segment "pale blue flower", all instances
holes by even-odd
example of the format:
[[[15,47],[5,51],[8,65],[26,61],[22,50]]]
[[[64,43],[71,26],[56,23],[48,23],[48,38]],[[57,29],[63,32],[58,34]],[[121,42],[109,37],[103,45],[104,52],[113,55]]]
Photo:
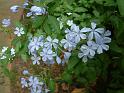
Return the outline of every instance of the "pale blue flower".
[[[11,48],[10,52],[11,50],[11,55],[14,56],[15,56],[15,50],[16,49],[12,48]]]
[[[2,25],[3,27],[7,27],[11,24],[11,20],[9,19],[3,19],[2,21]]]
[[[45,39],[48,40],[44,43],[44,47],[52,49],[52,45],[55,49],[57,49],[59,40],[57,39],[53,39],[49,36]]]
[[[40,56],[42,56],[42,60],[45,62],[48,60],[49,61],[53,60],[53,57],[56,56],[56,53],[51,50],[52,49],[43,48],[42,53],[41,51]]]
[[[41,86],[37,86],[36,90],[35,88],[30,88],[31,93],[44,93],[42,87]]]
[[[8,47],[3,47],[1,52],[0,53],[0,59],[2,59],[2,60],[7,58],[5,52],[7,51]]]
[[[29,83],[28,83],[30,87],[34,90],[36,90],[39,85],[39,79],[37,77],[31,76],[30,76],[28,80],[29,80]]]
[[[73,20],[67,20],[67,24],[68,26],[72,26],[73,24]]]
[[[10,10],[14,13],[18,12],[18,10],[20,6],[16,5],[15,5],[11,7],[10,6]]]
[[[104,31],[104,34],[103,32],[102,37],[106,37],[111,35],[111,31],[107,30],[108,31]]]
[[[28,87],[28,84],[26,79],[25,78],[21,78],[21,82],[22,88],[27,87]]]
[[[97,48],[96,43],[92,41],[88,41],[87,44],[88,45],[82,45],[80,49],[80,53],[78,55],[79,58],[84,58],[82,59],[85,63],[88,59],[86,58],[90,58],[94,57],[95,53],[95,51]]]
[[[28,17],[32,16],[32,12],[29,12],[29,14],[28,12],[26,16]]]
[[[71,53],[69,52],[64,52],[64,60],[66,63],[69,59],[71,55]]]
[[[97,53],[99,54],[103,53],[103,50],[107,51],[108,49],[109,51],[109,46],[105,44],[112,42],[111,41],[111,38],[107,37],[106,38],[104,37],[105,38],[100,38],[96,39],[97,49]]]
[[[88,59],[90,59],[94,57],[90,55],[84,55],[83,53],[79,53],[78,56],[80,58],[82,58],[82,60],[84,63],[88,61]]]
[[[31,92],[29,93],[42,93],[42,87],[41,89],[37,89],[36,87],[36,89],[30,88],[30,90]]]
[[[32,61],[33,61],[33,65],[38,64],[39,66],[40,62],[38,62],[42,59],[41,58],[35,55],[31,57]]]
[[[49,93],[51,91],[49,89],[45,89],[45,93]]]
[[[23,5],[23,8],[25,8],[30,4],[28,2],[30,1],[26,0],[25,1]]]
[[[104,31],[105,31],[104,28],[96,28],[96,23],[92,22],[91,24],[91,28],[86,28],[86,27],[82,29],[81,28],[81,32],[89,32],[88,39],[90,40],[99,38]]]
[[[16,35],[19,37],[24,34],[25,34],[24,29],[23,27],[18,28],[20,27],[16,27],[14,33]]]
[[[4,54],[0,59],[2,59],[2,60],[7,58]]]
[[[77,43],[75,43],[75,36],[72,34],[68,34],[70,35],[66,35],[66,39],[62,39],[61,42],[62,46],[63,44],[64,49],[68,49],[70,51],[76,47]]]
[[[36,6],[32,6],[29,13],[28,12],[27,17],[30,17],[32,15],[30,14],[35,15],[42,15],[47,13],[45,8],[40,7]]]
[[[71,13],[65,13],[70,16],[71,15],[73,14]]]
[[[62,61],[61,58],[58,56],[56,56],[56,61],[59,65]]]
[[[28,79],[22,78],[21,79],[22,88],[27,87],[30,89],[30,93],[44,93],[45,89],[45,85],[44,82],[40,82],[38,78],[39,77],[30,76]],[[47,93],[46,91],[45,93]],[[26,71],[26,73],[27,73],[27,72]]]
[[[104,53],[103,52],[104,49],[106,51],[109,50],[109,46],[106,44],[111,42],[111,38],[107,36],[110,36],[111,34],[112,33],[108,30],[106,31],[102,34],[100,35],[102,36],[96,39],[97,51],[98,54]]]
[[[5,53],[7,51],[8,47],[3,47],[2,49],[2,53]]]
[[[29,71],[27,70],[23,70],[22,74],[23,72],[23,75],[28,75],[29,73]]]
[[[86,35],[82,32],[83,31],[79,29],[79,26],[77,26],[74,24],[72,24],[71,27],[70,31],[69,29],[64,30],[66,31],[64,32],[68,34],[65,35],[72,36],[76,37],[75,38],[75,43],[79,43],[81,39],[86,39]],[[72,37],[70,37],[70,38],[71,38]]]
[[[59,21],[60,29],[64,28],[63,27],[63,21],[59,18],[56,19]]]
[[[36,52],[39,48],[43,46],[43,40],[44,40],[42,36],[38,37],[33,37],[30,41],[29,45],[28,46],[29,52],[35,54],[33,53],[37,53]]]

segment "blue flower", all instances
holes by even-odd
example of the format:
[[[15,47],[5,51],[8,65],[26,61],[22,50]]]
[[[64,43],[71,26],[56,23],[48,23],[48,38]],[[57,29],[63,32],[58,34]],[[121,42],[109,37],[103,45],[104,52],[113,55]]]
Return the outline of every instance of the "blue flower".
[[[22,74],[23,72],[23,75],[28,75],[29,74],[28,70],[23,70]]]
[[[15,56],[15,50],[16,49],[12,48],[11,48],[10,52],[11,50],[11,55],[14,56]]]
[[[52,49],[43,48],[42,53],[41,51],[40,56],[42,56],[42,59],[44,62],[48,61],[52,61],[54,56],[56,56],[56,53],[51,50]]]
[[[46,89],[44,87],[45,83],[44,85],[44,82],[40,82],[38,78],[33,76],[30,76],[28,79],[22,78],[21,79],[22,88],[26,87],[30,89],[30,93],[41,93],[45,91]],[[45,93],[47,93],[46,91]]]
[[[2,53],[5,53],[7,51],[8,47],[3,47],[2,49]]]
[[[84,58],[82,60],[85,62],[87,62],[87,58],[93,58],[95,54],[95,50],[97,49],[95,42],[91,41],[89,41],[88,40],[87,45],[82,45],[80,49],[80,53],[78,55],[79,58]]]
[[[40,62],[38,62],[42,59],[41,58],[35,55],[31,57],[32,61],[33,61],[33,65],[38,64],[39,66]]]
[[[23,27],[19,28],[20,27],[16,27],[14,33],[16,35],[19,37],[24,34],[25,34],[24,29]]]
[[[22,88],[27,87],[28,87],[28,84],[26,79],[25,78],[21,78],[21,80]]]
[[[29,14],[28,12],[26,16],[28,17],[32,16],[32,12],[29,12]]]
[[[63,27],[63,22],[61,18],[60,20],[59,16],[57,19],[59,22],[60,29],[64,28]]]
[[[61,43],[64,47],[64,49],[68,49],[68,51],[70,51],[76,47],[77,43],[75,42],[75,38],[74,34],[68,34],[67,36],[66,34],[66,39],[62,39],[61,42]]]
[[[15,5],[11,7],[10,6],[10,10],[14,13],[18,12],[18,10],[20,6],[16,5]]]
[[[8,47],[3,47],[1,52],[0,53],[0,59],[2,60],[7,58],[6,54],[4,53],[7,51]]]
[[[1,60],[8,58],[4,55],[0,57],[0,59],[3,59]]]
[[[111,38],[107,37],[108,36],[112,35],[111,34],[111,32],[107,30],[108,31],[106,31],[101,35],[102,36],[96,39],[97,51],[98,55],[99,54],[103,53],[103,50],[107,50],[105,51],[109,50],[109,46],[106,44],[111,42]]]
[[[89,32],[88,39],[90,40],[99,38],[104,31],[105,31],[104,28],[96,28],[96,23],[92,22],[91,24],[91,28],[86,28],[86,27],[82,29],[81,28],[81,32]]]
[[[53,39],[49,36],[45,39],[48,40],[44,43],[44,47],[52,49],[52,45],[55,49],[57,49],[59,40],[57,39]]]
[[[79,43],[81,39],[86,39],[86,35],[82,32],[83,31],[79,29],[79,26],[77,26],[74,24],[72,24],[71,27],[70,31],[69,29],[64,30],[66,31],[64,32],[68,34],[65,35],[72,36],[74,36],[75,40],[74,38],[75,42],[75,43]],[[70,38],[71,38],[72,37],[70,37]]]
[[[30,1],[26,0],[25,1],[22,7],[25,8],[30,4],[28,2]]]
[[[27,17],[30,17],[32,15],[42,15],[47,13],[45,8],[40,7],[36,6],[32,6],[29,13],[28,12]]]
[[[64,52],[64,60],[66,63],[69,59],[71,55],[71,53],[69,52]]]
[[[36,90],[39,85],[39,79],[37,77],[31,76],[30,76],[28,80],[29,80],[29,83],[28,83],[30,87],[34,90]]]
[[[29,53],[34,54],[36,54],[36,52],[39,48],[43,46],[43,40],[44,40],[42,36],[38,37],[33,37],[30,41],[29,46],[28,44]]]
[[[2,21],[2,25],[3,27],[7,27],[12,23],[10,21],[12,20],[9,19],[3,19]]]
[[[59,65],[62,61],[61,58],[58,56],[56,56],[56,61]]]
[[[67,20],[67,24],[68,26],[72,26],[73,24],[73,20]]]

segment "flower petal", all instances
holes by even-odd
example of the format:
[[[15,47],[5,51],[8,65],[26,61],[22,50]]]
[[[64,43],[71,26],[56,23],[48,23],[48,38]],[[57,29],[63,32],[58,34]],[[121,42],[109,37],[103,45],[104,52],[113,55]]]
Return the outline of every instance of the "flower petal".
[[[96,23],[95,22],[91,22],[91,26],[93,30],[94,29],[96,28]]]
[[[93,39],[93,32],[89,33],[88,39],[91,40]]]

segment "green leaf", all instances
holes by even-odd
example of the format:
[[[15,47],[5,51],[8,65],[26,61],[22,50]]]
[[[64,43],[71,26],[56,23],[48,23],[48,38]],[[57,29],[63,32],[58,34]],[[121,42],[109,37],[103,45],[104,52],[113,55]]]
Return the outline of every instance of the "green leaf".
[[[55,0],[40,0],[40,2],[39,2],[35,0],[33,0],[33,4],[40,7],[43,7],[50,3],[54,1]]]
[[[96,17],[99,17],[100,14],[101,13],[96,10],[94,10],[93,13]]]
[[[27,62],[28,57],[27,54],[20,54],[21,57],[24,62]]]
[[[88,68],[86,64],[82,62],[81,62],[79,63],[77,64],[79,65],[75,65],[77,66],[73,69],[74,73],[78,75],[83,74],[88,70]]]
[[[71,58],[69,59],[68,66],[68,70],[75,69],[74,67],[80,62],[80,60],[77,56],[76,50],[73,54],[72,52]]]
[[[116,41],[113,40],[110,45],[110,50],[111,50],[118,53],[123,53],[124,51],[124,49],[119,47],[116,42]]]
[[[20,39],[19,38],[15,38],[12,42],[12,45],[15,47],[16,53],[19,52],[19,48],[20,49],[22,45]]]
[[[104,4],[106,6],[114,6],[115,4],[114,0],[94,0],[99,4]]]
[[[46,17],[47,16],[36,16],[36,17],[32,19],[32,27],[35,28],[40,28],[38,27],[42,26],[42,24],[44,21]]]
[[[69,5],[70,5],[76,0],[66,0]]]
[[[63,80],[69,83],[72,83],[72,75],[67,71],[63,73],[62,78]]]
[[[96,80],[96,72],[94,67],[89,67],[85,75],[89,82],[90,83]]]
[[[17,43],[15,48],[16,52],[20,52],[19,51],[21,47],[21,41],[17,42]]]
[[[44,29],[46,29],[46,33],[51,34],[52,36],[57,37],[60,32],[60,26],[59,26],[59,22],[57,21],[57,18],[53,16],[49,15],[47,20],[44,26],[45,26]],[[47,28],[46,27],[47,27]],[[48,31],[47,31],[48,30]]]
[[[55,89],[55,81],[51,79],[50,78],[48,85],[49,83],[48,87],[49,86],[51,92],[54,93]]]
[[[122,58],[120,68],[121,66],[121,71],[123,71],[124,73],[124,58]]]
[[[1,64],[0,63],[1,69],[5,75],[6,76],[10,78],[12,80],[13,80],[14,76],[13,72],[10,71],[7,67],[8,67],[8,63],[6,62],[5,62]]]
[[[82,7],[78,7],[76,8],[75,8],[74,12],[84,12],[88,11],[86,8]]]
[[[21,25],[20,21],[14,21],[14,25],[17,27],[22,27],[22,23]]]
[[[120,90],[115,93],[124,93],[124,89]]]
[[[124,16],[124,0],[117,0],[117,2],[120,14],[123,16]]]
[[[51,35],[51,29],[49,23],[48,25],[48,20],[45,20],[44,25],[43,23],[43,28],[45,32],[47,35]]]

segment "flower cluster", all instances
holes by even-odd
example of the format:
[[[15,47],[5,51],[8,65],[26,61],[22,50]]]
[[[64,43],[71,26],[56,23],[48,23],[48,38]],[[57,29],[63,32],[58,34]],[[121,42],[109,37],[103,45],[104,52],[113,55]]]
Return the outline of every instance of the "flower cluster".
[[[79,43],[81,39],[86,39],[86,35],[82,32],[83,31],[78,28],[80,27],[75,25],[77,24],[72,24],[70,29],[66,29],[65,31],[66,35],[65,34],[66,39],[62,39],[61,42],[61,43],[64,47],[66,49],[69,51],[71,51],[73,49],[77,47],[75,46]]]
[[[46,86],[44,82],[43,81],[39,81],[38,77],[32,76],[31,76],[27,78],[21,78],[21,82],[22,88],[29,88],[30,89],[30,93],[48,93],[49,91]]]
[[[29,47],[28,46],[30,53],[34,56],[30,58],[33,60],[33,64],[40,64],[39,60],[40,61],[42,58],[42,61],[48,63],[48,62],[51,63],[51,64],[56,62],[60,64],[61,63],[63,63],[67,61],[71,55],[71,51],[72,53],[74,49],[77,49],[77,46],[79,42],[81,42],[83,43],[80,49],[80,51],[78,55],[79,58],[82,58],[83,62],[87,62],[88,58],[92,58],[96,55],[94,54],[99,54],[103,53],[103,50],[106,50],[106,52],[109,48],[108,44],[107,46],[106,44],[111,42],[111,38],[108,37],[112,34],[111,33],[108,29],[106,32],[104,28],[96,28],[96,23],[92,22],[91,24],[91,28],[87,28],[85,27],[81,29],[75,24],[71,22],[70,29],[66,29],[65,32],[65,39],[60,40],[60,41],[57,39],[53,39],[49,36],[45,38],[46,37],[40,36],[42,37],[34,37],[30,40]],[[64,58],[63,59],[58,56],[58,50],[62,50],[60,51],[64,54]],[[38,55],[38,52],[40,48],[40,52]],[[82,41],[86,40],[85,41],[85,42]],[[62,48],[63,46],[63,50]]]
[[[31,12],[28,12],[26,16],[29,17],[34,16],[47,14],[46,8],[42,7],[37,7],[39,6],[32,5],[30,9],[26,7],[30,5],[30,2],[27,0],[26,0],[22,6],[15,5],[11,7],[10,6],[10,10],[14,13],[17,13],[19,10],[19,8],[26,9],[27,9]]]
[[[87,58],[93,58],[95,54],[99,54],[103,53],[103,50],[107,51],[109,48],[109,46],[107,44],[111,42],[111,38],[109,37],[111,34],[111,33],[108,29],[106,32],[104,28],[96,28],[96,23],[92,22],[91,24],[91,28],[86,28],[86,27],[80,30],[83,31],[81,32],[87,33],[87,41],[88,39],[87,44],[83,44],[80,49],[80,53],[78,55],[79,58],[83,58],[83,61],[86,62],[87,62]]]
[[[47,13],[45,8],[40,7],[36,6],[32,6],[29,13],[27,13],[27,17],[29,17],[33,15],[33,16],[38,15],[42,15]]]
[[[44,61],[43,62],[52,64],[56,62],[60,64],[60,63],[64,62],[63,63],[68,60],[71,54],[70,53],[60,49],[59,46],[60,48],[60,43],[58,39],[53,39],[49,36],[45,38],[42,36],[38,37],[32,37],[30,40],[30,42],[28,46],[29,52],[29,54],[33,55],[32,56],[31,58],[33,62],[33,64],[38,64],[38,65],[40,64],[40,60]],[[57,50],[62,50],[60,51],[64,54],[64,58],[63,60],[59,57],[57,52],[59,51]],[[40,51],[39,53],[37,52]]]
[[[9,49],[8,47],[3,47],[0,54],[0,60],[2,60],[6,59],[6,58],[10,60],[12,58],[15,56],[15,49],[13,48]],[[9,55],[9,59],[8,57]]]

